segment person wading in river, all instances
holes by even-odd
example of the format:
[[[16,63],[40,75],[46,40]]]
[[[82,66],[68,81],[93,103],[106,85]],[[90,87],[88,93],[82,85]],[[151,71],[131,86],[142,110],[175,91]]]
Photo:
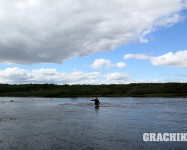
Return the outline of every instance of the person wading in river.
[[[100,102],[97,97],[94,99],[90,101],[95,101],[95,106],[99,106],[100,104]]]

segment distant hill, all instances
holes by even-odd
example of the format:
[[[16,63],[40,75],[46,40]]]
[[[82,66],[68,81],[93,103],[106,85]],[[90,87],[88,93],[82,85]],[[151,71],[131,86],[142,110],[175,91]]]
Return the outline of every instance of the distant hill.
[[[42,84],[17,84],[13,85],[7,84],[0,84],[0,96],[3,97],[7,96],[8,97],[96,97],[94,96],[103,97],[187,97],[187,83],[134,83],[130,84],[126,84],[96,85],[70,85]]]

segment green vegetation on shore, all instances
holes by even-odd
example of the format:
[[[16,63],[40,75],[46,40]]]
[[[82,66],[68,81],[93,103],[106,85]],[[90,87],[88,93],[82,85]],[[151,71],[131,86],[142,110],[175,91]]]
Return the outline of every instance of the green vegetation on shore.
[[[134,83],[130,84],[126,84],[96,85],[66,85],[44,84],[21,84],[17,85],[17,84],[13,85],[7,84],[0,84],[0,96],[3,97],[96,97],[94,96],[103,97],[187,97],[187,83]]]

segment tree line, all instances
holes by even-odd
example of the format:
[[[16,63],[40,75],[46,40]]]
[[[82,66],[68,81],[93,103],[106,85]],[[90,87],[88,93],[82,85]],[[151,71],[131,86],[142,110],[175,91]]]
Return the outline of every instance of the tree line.
[[[0,96],[3,97],[57,97],[109,97],[187,97],[187,83],[132,83],[130,84],[121,84],[99,85],[70,85],[64,84],[66,85],[46,84],[13,84],[15,85],[9,84],[0,84]]]

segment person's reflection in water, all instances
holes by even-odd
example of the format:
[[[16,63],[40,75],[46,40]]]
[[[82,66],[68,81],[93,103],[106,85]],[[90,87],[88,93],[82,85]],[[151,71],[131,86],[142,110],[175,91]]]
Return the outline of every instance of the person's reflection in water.
[[[98,115],[100,111],[100,107],[95,105],[94,109],[95,107],[95,113]]]
[[[98,111],[99,110],[99,106],[95,106],[95,110]]]

